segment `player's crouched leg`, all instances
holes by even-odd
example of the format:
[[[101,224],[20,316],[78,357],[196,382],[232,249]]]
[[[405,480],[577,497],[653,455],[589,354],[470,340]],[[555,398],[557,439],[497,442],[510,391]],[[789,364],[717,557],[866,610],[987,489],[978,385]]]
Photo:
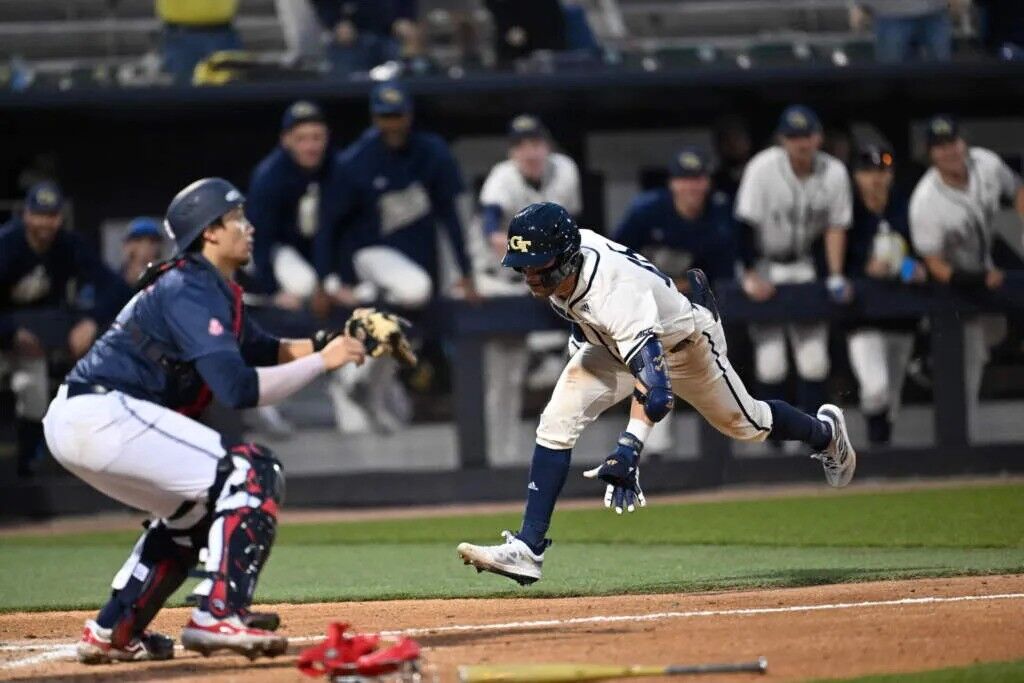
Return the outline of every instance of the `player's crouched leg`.
[[[263,655],[275,656],[283,653],[288,645],[286,639],[269,631],[247,625],[245,619],[261,572],[267,561],[275,537],[278,509],[284,500],[285,483],[282,465],[268,448],[254,444],[240,444],[230,448],[218,467],[217,481],[211,490],[212,514],[205,566],[207,578],[194,589],[198,605],[182,635],[183,647],[205,654],[222,649],[228,649],[253,658]]]

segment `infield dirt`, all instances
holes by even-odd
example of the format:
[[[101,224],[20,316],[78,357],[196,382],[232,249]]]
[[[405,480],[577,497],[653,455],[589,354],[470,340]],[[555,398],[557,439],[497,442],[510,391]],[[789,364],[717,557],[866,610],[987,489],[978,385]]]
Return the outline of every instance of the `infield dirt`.
[[[745,660],[767,655],[770,680],[792,680],[925,670],[981,662],[1024,658],[1024,575],[1012,575],[834,585],[803,588],[692,594],[638,595],[594,598],[530,599],[528,588],[521,599],[466,599],[278,605],[288,636],[320,635],[330,620],[349,620],[359,631],[427,629],[418,639],[424,647],[427,659],[438,668],[442,681],[453,681],[458,664],[555,661],[610,663],[686,663]],[[109,681],[308,681],[294,667],[294,655],[252,663],[225,653],[207,659],[182,651],[170,662],[87,667],[63,658],[39,663],[30,660],[73,644],[88,613],[82,612],[0,614],[0,680]],[[176,636],[187,612],[172,608],[159,615],[154,628]],[[999,595],[1003,598],[902,604],[868,605],[858,603]],[[603,621],[598,617],[667,613],[662,618]],[[757,675],[714,677],[708,680],[762,680]],[[715,614],[738,609],[756,611],[752,614]],[[572,618],[589,619],[583,623],[559,623]],[[499,580],[482,575],[478,580]],[[556,623],[524,625],[539,621]]]

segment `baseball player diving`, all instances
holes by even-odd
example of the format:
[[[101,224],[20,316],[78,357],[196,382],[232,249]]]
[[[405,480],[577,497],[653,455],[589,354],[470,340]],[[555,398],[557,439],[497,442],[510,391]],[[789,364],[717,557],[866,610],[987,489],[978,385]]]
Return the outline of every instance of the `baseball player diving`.
[[[177,247],[174,258],[150,267],[138,284],[140,289],[65,379],[43,420],[46,442],[55,458],[72,473],[112,498],[153,515],[121,570],[114,576],[109,602],[86,625],[76,653],[84,664],[172,658],[173,639],[147,631],[148,624],[197,563],[205,547],[205,576],[191,596],[195,607],[181,635],[184,648],[204,653],[224,649],[254,657],[284,653],[287,640],[275,632],[277,615],[249,613],[254,590],[274,540],[278,513],[285,492],[282,465],[268,448],[254,443],[230,443],[195,419],[213,397],[233,409],[272,404],[286,398],[323,373],[349,363],[362,363],[367,352],[380,353],[382,348],[355,338],[381,329],[391,320],[384,314],[355,327],[345,325],[351,335],[322,331],[310,339],[280,339],[269,335],[248,318],[234,275],[251,259],[254,229],[243,214],[243,195],[226,180],[205,177],[182,189],[168,206],[164,228]]]
[[[752,398],[729,362],[723,328],[707,286],[697,274],[709,308],[693,302],[677,290],[671,279],[638,253],[588,230],[580,230],[566,211],[555,203],[538,203],[525,208],[510,221],[504,266],[520,270],[534,296],[548,298],[555,311],[577,324],[586,339],[567,364],[540,419],[530,472],[524,520],[518,533],[502,532],[507,542],[492,547],[460,543],[458,553],[466,563],[528,585],[540,579],[551,515],[568,473],[573,446],[584,428],[614,404],[631,395],[630,418],[605,462],[584,475],[606,482],[605,505],[620,513],[646,504],[639,481],[638,460],[652,427],[672,410],[675,395],[688,402],[722,433],[743,441],[798,441],[810,445],[823,466],[826,481],[835,488],[847,485],[855,472],[856,458],[840,408],[823,404],[812,417],[779,400],[762,401]]]

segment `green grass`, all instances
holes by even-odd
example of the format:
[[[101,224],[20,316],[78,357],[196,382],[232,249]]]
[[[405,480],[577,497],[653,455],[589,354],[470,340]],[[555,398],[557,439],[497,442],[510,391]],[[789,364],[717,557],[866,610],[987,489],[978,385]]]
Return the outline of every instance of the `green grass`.
[[[869,676],[843,680],[852,683],[1001,683],[1024,680],[1024,660],[1006,662],[994,662],[977,664],[965,667],[956,667],[924,672]]]
[[[264,602],[474,596],[559,596],[681,591],[742,587],[789,586],[878,579],[1024,571],[1024,486],[1010,485],[905,492],[666,505],[653,505],[633,515],[619,517],[603,509],[557,512],[544,580],[525,591],[503,578],[478,574],[460,564],[453,548],[458,541],[499,542],[498,530],[518,527],[518,515],[486,515],[283,526],[257,596]],[[136,533],[118,532],[0,539],[0,610],[93,607],[106,595],[109,580],[127,554]]]

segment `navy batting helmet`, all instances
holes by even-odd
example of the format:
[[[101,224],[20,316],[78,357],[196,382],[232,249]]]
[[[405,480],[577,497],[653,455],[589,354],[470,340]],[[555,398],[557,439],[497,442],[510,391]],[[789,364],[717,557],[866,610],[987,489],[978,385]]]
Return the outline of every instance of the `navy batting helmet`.
[[[578,227],[567,211],[560,205],[548,202],[532,204],[517,213],[509,223],[507,249],[501,265],[518,270],[528,267],[536,268],[551,263],[542,275],[544,287],[555,287],[578,267],[581,239]]]
[[[183,189],[175,196],[168,207],[163,226],[166,233],[176,244],[176,253],[181,254],[202,234],[205,229],[231,210],[243,205],[245,199],[241,192],[231,183],[221,178],[204,178],[194,182]]]

